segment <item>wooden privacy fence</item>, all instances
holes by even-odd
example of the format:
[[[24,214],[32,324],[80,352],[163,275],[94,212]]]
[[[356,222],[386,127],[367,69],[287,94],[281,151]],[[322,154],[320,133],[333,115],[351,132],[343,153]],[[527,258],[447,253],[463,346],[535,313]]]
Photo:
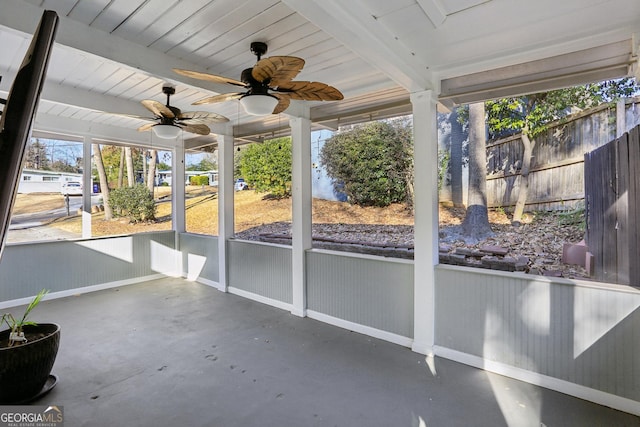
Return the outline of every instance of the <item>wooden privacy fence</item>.
[[[586,239],[589,250],[593,255],[594,276],[597,280],[613,283],[640,286],[640,125],[627,133],[603,146],[586,154],[584,166],[586,203]]]
[[[605,144],[640,123],[640,97],[620,100],[617,104],[609,104],[575,114],[560,122],[551,125],[548,131],[536,137],[529,177],[529,186],[526,209],[530,211],[537,210],[555,210],[571,208],[577,204],[582,204],[584,199],[584,154]],[[520,182],[520,170],[523,152],[523,145],[519,134],[506,138],[489,142],[487,146],[487,201],[489,207],[510,207],[516,204]],[[454,189],[445,188],[440,199],[446,201]],[[450,168],[453,163],[453,159],[449,162]],[[458,196],[461,201],[464,196]]]
[[[527,203],[527,210],[554,210],[571,208],[584,200],[583,162],[585,153],[605,144],[615,138],[616,131],[615,116],[615,107],[605,106],[572,116],[570,120],[556,124],[547,131],[536,136],[530,170]],[[488,165],[487,186],[487,199],[489,207],[510,207],[515,205],[518,197],[520,181],[520,171],[523,155],[523,144],[519,134],[511,137],[492,142],[487,145],[487,161]]]

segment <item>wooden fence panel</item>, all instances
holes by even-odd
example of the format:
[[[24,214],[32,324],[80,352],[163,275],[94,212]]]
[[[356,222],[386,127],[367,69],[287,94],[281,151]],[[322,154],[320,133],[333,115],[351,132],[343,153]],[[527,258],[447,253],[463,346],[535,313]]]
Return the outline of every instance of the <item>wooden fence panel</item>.
[[[629,141],[629,188],[628,186],[629,227],[628,231],[629,237],[630,277],[630,282],[636,286],[640,286],[640,192],[640,125],[629,131],[628,137]]]
[[[527,210],[560,210],[574,207],[584,199],[584,181],[583,172],[584,154],[611,141],[615,136],[615,108],[604,106],[586,113],[576,115],[571,120],[551,126],[548,131],[536,136],[529,178],[529,187],[527,201]],[[488,143],[487,150],[488,173],[487,180],[487,198],[489,207],[510,207],[515,205],[518,196],[523,147],[519,134],[504,139]]]
[[[586,236],[587,244],[594,257],[594,275],[596,279],[607,282],[640,286],[640,218],[638,204],[640,197],[640,125],[629,132],[605,145],[585,154],[585,182],[587,231]]]
[[[529,176],[530,185],[528,193],[526,209],[530,211],[537,210],[562,210],[581,205],[584,199],[584,179],[583,174],[584,154],[604,145],[616,137],[616,119],[618,119],[614,105],[606,105],[575,114],[566,121],[552,124],[547,132],[537,136]],[[489,142],[487,146],[487,201],[489,207],[502,207],[506,208],[514,206],[517,200],[523,151],[523,146],[519,134],[499,140]],[[640,123],[640,97],[625,99],[625,129],[630,130]],[[445,191],[442,195],[442,200],[447,200]]]

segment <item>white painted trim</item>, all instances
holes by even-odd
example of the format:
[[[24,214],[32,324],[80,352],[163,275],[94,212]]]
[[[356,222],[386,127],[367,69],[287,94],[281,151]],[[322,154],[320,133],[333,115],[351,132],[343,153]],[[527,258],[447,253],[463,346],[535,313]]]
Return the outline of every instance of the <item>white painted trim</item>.
[[[307,317],[335,326],[386,341],[406,347],[411,348],[413,343],[413,339],[408,337],[374,328],[324,314],[313,310],[307,310]]]
[[[315,248],[307,250],[307,252],[312,253],[331,255],[336,256],[348,258],[355,258],[375,261],[380,262],[385,262],[403,264],[415,264],[413,259],[400,258],[388,257],[377,255],[343,251],[334,250],[326,249],[317,249]]]
[[[225,292],[224,287],[221,286],[219,282],[204,278],[200,277],[199,277],[194,280],[197,283],[207,286],[212,287],[222,292]],[[186,280],[187,275],[188,274],[184,273],[183,278]]]
[[[234,287],[228,287],[228,292],[248,299],[278,308],[287,311],[291,311],[293,307],[292,304],[287,303],[266,297]]]
[[[563,380],[512,366],[506,364],[485,359],[481,357],[438,346],[432,347],[436,356],[441,357],[511,378],[556,391],[632,414],[640,416],[640,402]]]
[[[252,240],[235,238],[230,238],[229,237],[228,242],[233,244],[236,243],[246,243],[254,245],[263,246],[274,247],[291,250],[293,248],[289,245],[286,245],[274,243],[264,242]]]
[[[528,282],[535,282],[552,284],[557,285],[563,285],[602,290],[614,292],[628,293],[636,295],[640,294],[640,289],[627,285],[617,284],[602,282],[573,279],[537,275],[520,272],[510,272],[495,270],[445,264],[438,264],[435,271],[444,270],[466,273],[476,275],[487,275],[512,279],[526,280]]]
[[[129,279],[104,283],[95,285],[61,291],[51,292],[46,295],[43,299],[43,301],[56,299],[109,289],[119,287],[136,284],[148,281],[168,277],[164,274],[158,274],[160,273],[151,275]],[[29,304],[32,300],[33,296],[11,300],[0,302],[0,309]]]

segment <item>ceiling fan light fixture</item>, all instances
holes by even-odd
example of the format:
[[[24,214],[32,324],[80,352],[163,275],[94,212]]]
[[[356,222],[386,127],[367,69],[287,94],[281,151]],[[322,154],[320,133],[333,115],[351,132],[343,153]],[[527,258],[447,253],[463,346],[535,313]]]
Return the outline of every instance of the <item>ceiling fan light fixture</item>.
[[[153,132],[160,138],[167,139],[174,139],[178,137],[181,131],[180,127],[173,125],[159,124],[152,127]]]
[[[268,115],[272,113],[279,102],[278,98],[271,95],[253,94],[244,96],[239,100],[245,110],[248,114],[260,116],[264,115]]]

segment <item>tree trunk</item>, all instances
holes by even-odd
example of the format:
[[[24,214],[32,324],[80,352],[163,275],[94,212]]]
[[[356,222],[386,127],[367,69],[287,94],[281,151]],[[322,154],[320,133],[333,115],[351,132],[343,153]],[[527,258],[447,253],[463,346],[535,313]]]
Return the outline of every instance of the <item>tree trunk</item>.
[[[125,152],[127,171],[128,185],[129,187],[133,187],[135,183],[135,179],[133,159],[132,150],[130,147],[125,147]]]
[[[512,224],[519,225],[521,221],[527,199],[529,183],[528,179],[532,158],[533,149],[535,145],[535,140],[529,138],[527,134],[527,128],[523,129],[521,140],[524,146],[522,165],[520,173],[520,182],[518,196],[512,220]]]
[[[488,220],[488,216],[486,190],[486,142],[485,115],[484,102],[469,104],[469,184],[468,205],[462,227],[464,235],[479,240],[492,234],[492,231]]]
[[[121,147],[121,154],[118,173],[118,188],[122,188],[123,186],[124,173],[125,157],[125,149]]]
[[[143,184],[147,185],[147,153],[148,152],[144,151],[142,153],[142,163],[143,169],[142,176]]]
[[[93,155],[96,168],[98,172],[102,196],[105,210],[104,211],[105,216],[105,220],[112,220],[112,211],[109,202],[109,190],[106,172],[103,164],[101,152],[99,144],[92,144]]]
[[[462,168],[463,152],[462,148],[464,138],[462,126],[458,121],[458,115],[455,109],[450,116],[451,132],[450,157],[449,164],[451,175],[451,193],[452,201],[455,207],[464,207],[462,173]]]
[[[155,176],[157,157],[157,150],[150,150],[150,158],[147,177],[147,186],[152,195],[154,190],[155,184]]]

